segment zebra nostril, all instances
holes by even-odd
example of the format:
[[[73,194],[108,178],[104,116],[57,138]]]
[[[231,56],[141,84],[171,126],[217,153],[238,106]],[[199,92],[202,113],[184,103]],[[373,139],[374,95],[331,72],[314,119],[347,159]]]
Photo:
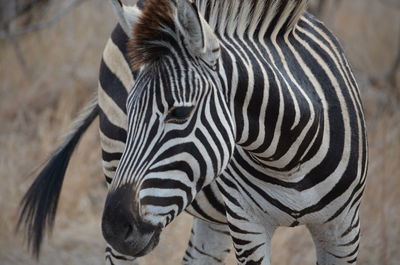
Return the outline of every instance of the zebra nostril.
[[[134,238],[133,234],[134,228],[133,230],[133,225],[128,223],[127,225],[126,223],[125,232],[124,238],[125,242],[127,242],[132,241]]]

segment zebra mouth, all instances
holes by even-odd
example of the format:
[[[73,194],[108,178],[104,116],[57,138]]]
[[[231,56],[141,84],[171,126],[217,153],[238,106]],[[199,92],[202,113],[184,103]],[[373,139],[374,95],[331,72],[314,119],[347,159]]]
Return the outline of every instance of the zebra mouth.
[[[107,241],[112,248],[118,252],[124,255],[132,257],[140,257],[145,255],[152,251],[158,244],[161,232],[161,229],[157,229],[149,233],[141,234],[130,235],[123,240],[119,240]]]
[[[152,236],[144,247],[144,248],[139,251],[135,253],[129,253],[128,255],[135,257],[140,257],[145,255],[152,251],[157,245],[158,245],[160,236],[161,230],[157,230],[159,231],[155,231]],[[134,246],[133,249],[136,249]]]

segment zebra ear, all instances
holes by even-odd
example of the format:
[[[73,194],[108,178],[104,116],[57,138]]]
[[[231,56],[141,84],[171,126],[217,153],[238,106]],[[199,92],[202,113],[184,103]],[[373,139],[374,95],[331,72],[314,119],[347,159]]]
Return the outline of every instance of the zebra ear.
[[[214,69],[218,61],[220,54],[220,48],[219,41],[206,21],[202,17],[197,10],[196,6],[187,0],[177,0],[176,24],[184,38],[184,42],[188,50],[195,56],[200,58],[211,67]]]
[[[134,6],[126,6],[120,1],[122,0],[111,0],[113,7],[118,19],[119,24],[127,35],[128,37],[132,38],[133,34],[133,27],[137,22],[141,12],[136,5],[137,0],[136,2],[135,0]]]

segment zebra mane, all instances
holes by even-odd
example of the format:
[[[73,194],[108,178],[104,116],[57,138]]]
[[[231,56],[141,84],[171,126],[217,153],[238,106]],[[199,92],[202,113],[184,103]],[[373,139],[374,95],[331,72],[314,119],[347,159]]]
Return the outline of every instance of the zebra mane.
[[[271,38],[275,38],[280,35],[290,32],[294,29],[306,8],[308,0],[191,0],[197,7],[199,12],[208,23],[215,33],[220,36],[232,36],[236,35],[240,37],[245,35],[255,38],[263,37],[268,34]],[[174,12],[172,6],[177,0],[146,0],[141,3],[143,8],[137,24],[134,26],[133,33],[134,38],[129,40],[128,45],[129,54],[131,59],[131,67],[136,70],[145,64],[148,65],[155,62],[164,55],[168,53],[168,48],[165,44],[168,40],[175,39],[170,29],[175,30],[174,21]]]
[[[148,0],[143,2],[142,13],[133,29],[133,38],[128,40],[128,54],[130,58],[130,63],[133,70],[139,69],[142,65],[146,64],[147,65],[152,64],[161,58],[161,57],[169,52],[167,48],[159,42],[165,39],[171,39],[172,36],[165,31],[165,28],[169,28],[174,27],[174,20],[170,0]]]
[[[276,35],[285,33],[293,30],[306,8],[308,0],[194,0],[200,12],[216,34],[231,36],[235,34],[241,36],[245,34],[252,37],[256,30],[258,30],[258,36],[264,36],[268,29]]]

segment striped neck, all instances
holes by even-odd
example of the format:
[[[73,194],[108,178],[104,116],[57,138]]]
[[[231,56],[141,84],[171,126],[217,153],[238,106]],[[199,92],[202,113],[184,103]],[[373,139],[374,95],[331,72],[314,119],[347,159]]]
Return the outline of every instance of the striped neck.
[[[276,176],[289,177],[295,178],[303,172],[299,168],[302,161],[311,157],[311,148],[321,136],[324,131],[321,102],[316,96],[316,92],[310,82],[311,76],[305,81],[301,72],[296,65],[291,65],[294,56],[297,56],[292,52],[301,46],[294,47],[289,45],[298,39],[299,26],[295,31],[276,41],[269,38],[262,39],[238,38],[221,38],[221,58],[219,71],[222,81],[223,92],[234,123],[236,140],[236,144],[246,151],[248,159],[253,163],[263,166],[265,170]],[[295,139],[305,139],[299,142]]]

